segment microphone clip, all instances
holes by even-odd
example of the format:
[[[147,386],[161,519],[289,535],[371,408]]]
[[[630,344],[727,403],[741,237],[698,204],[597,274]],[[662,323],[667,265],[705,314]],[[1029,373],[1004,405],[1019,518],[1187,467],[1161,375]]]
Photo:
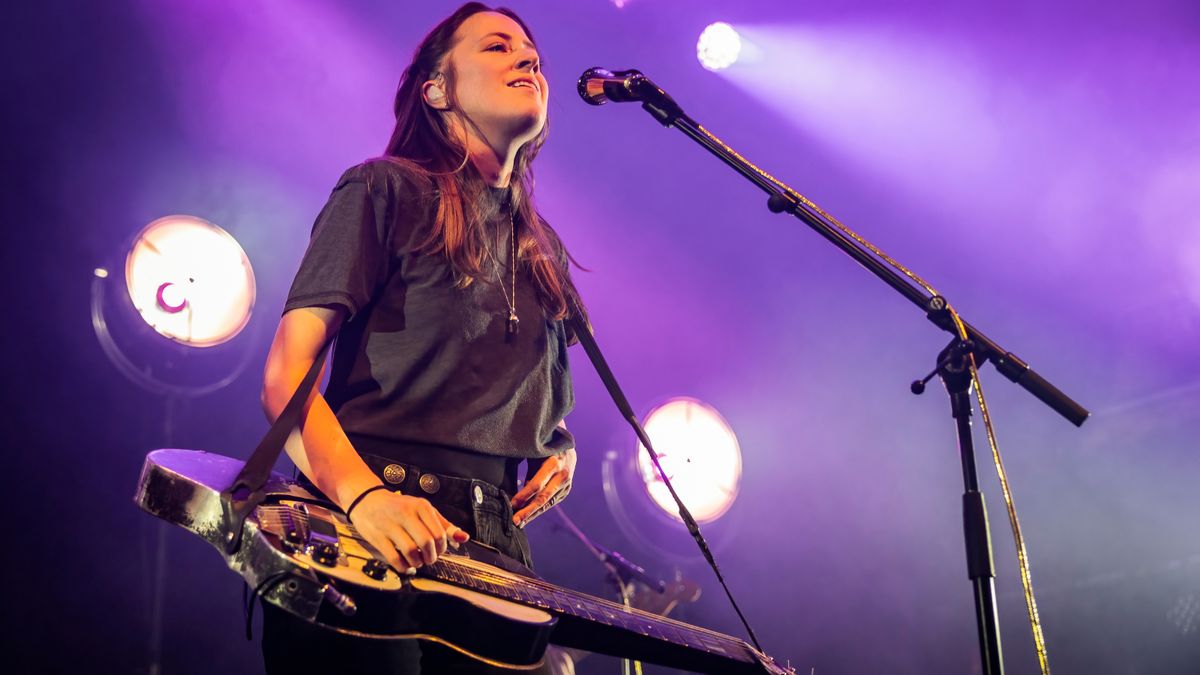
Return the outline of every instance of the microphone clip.
[[[602,68],[594,67],[587,70],[582,74],[577,83],[577,90],[581,98],[587,103],[598,106],[608,102],[641,102],[643,108],[649,112],[665,126],[669,126],[684,113],[679,105],[662,89],[637,70],[612,71]]]

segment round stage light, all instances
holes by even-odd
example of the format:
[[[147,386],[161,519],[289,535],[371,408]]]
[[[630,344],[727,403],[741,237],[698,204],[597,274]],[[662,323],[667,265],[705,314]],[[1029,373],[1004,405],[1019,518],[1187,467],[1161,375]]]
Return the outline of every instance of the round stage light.
[[[141,318],[158,333],[176,342],[197,347],[210,347],[226,342],[238,334],[249,322],[255,299],[255,281],[252,268],[243,250],[234,238],[218,226],[193,216],[173,215],[153,221],[138,234],[126,258],[125,273],[129,297]]]
[[[717,22],[706,27],[700,36],[697,45],[697,56],[701,64],[706,68],[713,71],[724,69],[736,62],[741,50],[741,39],[735,29],[727,23]]]
[[[718,412],[709,406],[693,398],[676,398],[654,409],[646,418],[643,425],[658,453],[661,465],[684,503],[698,522],[711,522],[723,515],[736,499],[741,477],[741,454],[735,434]],[[647,493],[656,505],[674,519],[680,520],[675,503],[643,446],[639,443],[637,458],[638,470]]]
[[[233,237],[217,226],[194,216],[175,215],[161,218],[143,227],[132,241],[104,265],[93,268],[90,318],[101,348],[121,374],[148,391],[167,396],[169,400],[198,397],[226,387],[243,372],[257,352],[233,339],[250,326],[255,296],[255,277],[248,257]],[[124,262],[124,280],[119,272]]]

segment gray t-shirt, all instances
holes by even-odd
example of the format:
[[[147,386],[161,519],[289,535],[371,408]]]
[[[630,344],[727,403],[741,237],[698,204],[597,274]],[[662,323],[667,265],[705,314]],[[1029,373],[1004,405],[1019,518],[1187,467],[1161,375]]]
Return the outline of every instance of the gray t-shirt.
[[[501,207],[503,226],[494,228],[502,235],[495,249],[496,270],[485,262],[484,275],[465,289],[456,288],[445,257],[412,252],[427,234],[438,204],[431,182],[396,163],[379,158],[346,170],[314,224],[311,239],[283,310],[322,305],[341,305],[348,313],[336,339],[326,398],[347,433],[395,443],[439,446],[510,458],[542,458],[574,446],[572,435],[557,426],[574,404],[564,324],[546,318],[527,270],[517,269],[516,310],[521,320],[516,335],[507,335],[508,306],[503,291],[511,292],[510,243],[507,210]],[[491,190],[490,199],[507,200],[507,190]]]

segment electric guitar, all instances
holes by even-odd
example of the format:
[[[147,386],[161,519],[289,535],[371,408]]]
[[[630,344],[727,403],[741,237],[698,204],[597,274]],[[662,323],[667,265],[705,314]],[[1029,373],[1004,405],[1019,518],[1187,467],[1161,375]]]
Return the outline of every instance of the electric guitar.
[[[243,464],[238,460],[202,451],[165,449],[147,454],[134,500],[143,510],[200,536],[221,552],[230,568],[239,573],[257,596],[305,620],[345,634],[380,639],[420,639],[441,643],[482,662],[515,670],[539,667],[549,643],[704,673],[792,673],[742,640],[547,583],[516,561],[472,540],[409,577],[389,568],[338,509],[282,475],[273,472],[265,488],[268,497],[248,516],[239,533],[226,532],[221,492],[232,483]],[[241,544],[233,554],[225,554],[225,543],[240,533]]]

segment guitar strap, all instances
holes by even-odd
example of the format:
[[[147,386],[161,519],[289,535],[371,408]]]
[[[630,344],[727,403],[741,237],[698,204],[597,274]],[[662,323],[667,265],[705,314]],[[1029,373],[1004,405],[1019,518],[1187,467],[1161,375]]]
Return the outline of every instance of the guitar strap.
[[[226,532],[225,551],[232,556],[240,546],[244,522],[248,516],[264,499],[263,489],[288,437],[300,421],[304,406],[322,371],[326,354],[333,338],[331,336],[321,348],[305,377],[273,424],[266,433],[231,485],[221,493],[223,517]]]
[[[663,482],[676,503],[680,517],[708,563],[715,573],[734,609],[741,620],[755,648],[761,650],[757,637],[732,594],[705,539],[700,531],[697,523],[678,495],[660,463],[658,455],[622,391],[598,346],[577,304],[576,309],[567,319],[575,335],[584,349],[622,416],[628,422],[647,451]]]

